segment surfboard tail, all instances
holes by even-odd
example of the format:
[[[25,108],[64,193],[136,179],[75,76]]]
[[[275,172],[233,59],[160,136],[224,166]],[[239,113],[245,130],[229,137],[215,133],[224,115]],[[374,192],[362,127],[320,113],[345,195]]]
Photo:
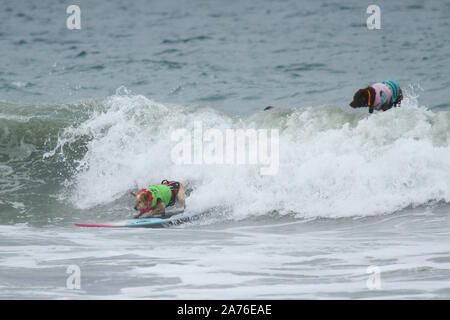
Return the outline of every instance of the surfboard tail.
[[[93,224],[75,223],[75,226],[82,227],[124,227],[127,225],[124,223],[111,223]]]

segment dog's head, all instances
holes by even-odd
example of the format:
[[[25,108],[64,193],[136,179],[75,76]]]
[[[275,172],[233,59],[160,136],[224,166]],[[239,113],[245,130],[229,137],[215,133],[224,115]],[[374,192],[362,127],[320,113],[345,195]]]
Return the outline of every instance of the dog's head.
[[[133,192],[131,192],[131,194],[135,199],[135,204],[134,209],[136,210],[140,210],[145,209],[149,207],[150,196],[150,192],[142,192],[142,191],[137,194],[136,194]]]
[[[358,90],[354,95],[353,100],[349,105],[354,108],[365,107],[370,106],[368,105],[372,104],[372,101],[368,101],[370,100],[369,93],[370,88],[368,86],[367,88],[361,89]]]

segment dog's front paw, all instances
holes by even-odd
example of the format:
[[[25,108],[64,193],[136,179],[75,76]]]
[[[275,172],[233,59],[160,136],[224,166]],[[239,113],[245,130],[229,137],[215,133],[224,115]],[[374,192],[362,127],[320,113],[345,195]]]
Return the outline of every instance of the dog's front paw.
[[[135,219],[136,219],[140,218],[140,214],[137,214],[132,217]]]

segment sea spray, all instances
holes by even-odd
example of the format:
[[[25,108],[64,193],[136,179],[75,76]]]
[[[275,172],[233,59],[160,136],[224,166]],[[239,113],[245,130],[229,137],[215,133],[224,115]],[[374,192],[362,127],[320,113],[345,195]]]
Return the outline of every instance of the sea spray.
[[[448,112],[435,113],[414,104],[405,103],[402,107],[371,115],[343,110],[330,106],[319,106],[270,112],[261,112],[244,117],[233,118],[209,108],[171,106],[157,103],[141,95],[114,95],[105,100],[103,109],[75,128],[67,128],[66,133],[76,136],[90,135],[87,149],[68,187],[68,198],[78,208],[89,208],[96,205],[109,203],[134,189],[169,178],[183,181],[194,189],[188,199],[188,209],[196,211],[206,211],[216,207],[226,207],[231,216],[237,219],[274,212],[281,214],[293,213],[300,217],[328,217],[361,216],[391,213],[406,207],[425,204],[431,201],[450,202],[450,133]],[[170,138],[173,131],[180,127],[193,129],[196,121],[201,121],[205,129],[214,128],[224,132],[228,129],[267,129],[269,124],[279,130],[280,148],[280,166],[276,175],[262,176],[257,165],[176,164],[171,160],[171,151],[175,144]]]

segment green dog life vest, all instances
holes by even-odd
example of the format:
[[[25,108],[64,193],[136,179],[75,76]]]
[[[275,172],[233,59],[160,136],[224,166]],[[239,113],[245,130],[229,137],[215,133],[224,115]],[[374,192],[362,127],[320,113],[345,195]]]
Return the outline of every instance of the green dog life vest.
[[[151,192],[152,193],[152,197],[151,208],[153,209],[157,206],[158,199],[161,199],[166,206],[168,206],[172,196],[172,192],[170,188],[166,185],[161,185],[157,184],[159,185],[150,185],[146,190]]]

